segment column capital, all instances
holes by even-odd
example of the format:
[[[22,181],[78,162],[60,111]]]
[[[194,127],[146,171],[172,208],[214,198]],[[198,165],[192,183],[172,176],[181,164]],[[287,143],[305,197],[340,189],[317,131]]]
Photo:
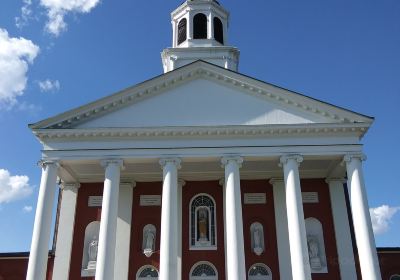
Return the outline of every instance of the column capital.
[[[186,185],[186,181],[182,179],[178,179],[178,186],[183,187]]]
[[[166,164],[171,163],[175,165],[177,169],[180,169],[181,167],[181,159],[176,157],[172,157],[174,158],[163,158],[159,160],[159,163],[163,169],[166,165]]]
[[[284,179],[282,178],[271,178],[269,181],[270,184],[274,186],[274,185],[279,184],[284,184]]]
[[[124,163],[122,159],[104,159],[100,161],[100,163],[103,168],[107,168],[110,165],[117,165],[120,169],[124,169]]]
[[[361,161],[365,161],[367,158],[365,154],[361,153],[348,153],[350,154],[346,154],[343,158],[343,161],[347,163],[350,163],[353,159],[357,159]]]
[[[221,161],[222,167],[225,167],[228,163],[232,161],[236,163],[239,167],[240,168],[242,167],[243,159],[243,157],[239,156],[225,156],[221,158]]]
[[[136,181],[126,181],[128,180],[124,181],[122,179],[122,182],[120,182],[120,186],[128,186],[134,188],[136,187]]]
[[[298,154],[288,154],[280,157],[280,164],[279,164],[281,167],[286,164],[291,160],[295,160],[298,165],[304,161],[302,160],[304,160],[302,156]]]
[[[221,178],[219,181],[219,185],[223,187],[225,184],[225,178]]]
[[[63,190],[69,190],[74,191],[76,192],[80,187],[81,186],[79,182],[74,182],[70,183],[62,182],[60,185],[60,189]]]
[[[60,165],[59,162],[55,160],[42,159],[37,162],[37,165],[41,167],[42,168],[44,168],[49,165],[55,165],[57,169],[58,167],[59,169]]]
[[[348,181],[344,178],[333,177],[329,177],[325,179],[325,182],[328,184],[335,182],[337,182],[343,184],[347,182]]]

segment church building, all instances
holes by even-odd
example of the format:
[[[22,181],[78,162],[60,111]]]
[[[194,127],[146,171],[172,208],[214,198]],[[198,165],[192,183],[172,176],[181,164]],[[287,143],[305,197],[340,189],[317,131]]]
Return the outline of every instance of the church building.
[[[228,34],[229,12],[216,0],[187,0],[172,12],[172,46],[161,53],[163,74],[111,95],[28,126],[42,145],[42,174],[26,280],[56,279],[137,280],[312,280],[382,280],[381,270],[371,224],[362,166],[365,157],[361,141],[373,122],[373,118],[243,75],[239,71],[239,49],[229,45]],[[58,183],[60,190],[56,220],[53,255],[49,255],[53,205]],[[383,279],[398,280],[400,271],[395,272]]]

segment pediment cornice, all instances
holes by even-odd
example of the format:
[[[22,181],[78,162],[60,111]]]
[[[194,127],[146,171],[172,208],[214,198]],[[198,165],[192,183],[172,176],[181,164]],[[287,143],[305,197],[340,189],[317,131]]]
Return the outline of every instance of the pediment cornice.
[[[236,88],[243,92],[283,106],[303,111],[323,117],[329,120],[333,123],[372,123],[374,119],[369,117],[341,108],[317,100],[255,79],[208,63],[203,61],[197,61],[193,63],[180,68],[134,86],[117,93],[88,104],[34,124],[30,125],[30,129],[68,129],[90,120],[160,94],[163,92],[195,79],[205,79],[213,81],[223,85]]]

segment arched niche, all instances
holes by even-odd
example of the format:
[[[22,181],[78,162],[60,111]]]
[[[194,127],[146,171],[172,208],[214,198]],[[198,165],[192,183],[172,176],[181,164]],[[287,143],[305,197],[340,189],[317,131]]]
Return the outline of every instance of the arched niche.
[[[214,17],[213,21],[214,31],[214,38],[215,40],[223,45],[224,43],[223,22],[222,24],[222,22],[218,17]]]
[[[315,218],[312,217],[305,219],[306,232],[307,238],[307,243],[309,255],[310,264],[312,273],[328,273],[326,254],[324,241],[323,228],[321,222]]]
[[[194,196],[190,202],[190,214],[189,212],[190,220],[190,245],[191,249],[198,250],[216,249],[216,220],[215,201],[210,195],[206,194],[199,194]]]
[[[250,227],[251,241],[251,248],[253,253],[259,256],[265,251],[264,236],[264,231],[263,226],[262,224],[258,222],[253,222]]]
[[[136,275],[136,280],[154,280],[158,279],[159,275],[158,271],[154,266],[148,265],[147,265],[140,267]]]
[[[155,251],[156,233],[156,227],[152,224],[147,224],[143,229],[142,249],[143,252],[146,257],[150,257]]]
[[[214,265],[209,262],[203,261],[197,263],[191,268],[189,280],[217,280],[218,278],[218,274],[217,270]]]
[[[184,18],[180,20],[178,24],[178,42],[177,40],[178,45],[186,41],[187,37],[187,20],[188,19]]]
[[[260,263],[256,263],[258,264],[253,264],[250,268],[248,272],[248,280],[272,280],[272,273],[270,269],[267,265]]]
[[[202,13],[199,13],[195,15],[193,19],[193,38],[196,39],[207,39],[207,17],[206,15]]]
[[[100,225],[100,221],[93,221],[87,225],[85,230],[84,245],[83,251],[82,262],[81,277],[91,277],[95,276],[96,263],[97,257],[98,242]]]

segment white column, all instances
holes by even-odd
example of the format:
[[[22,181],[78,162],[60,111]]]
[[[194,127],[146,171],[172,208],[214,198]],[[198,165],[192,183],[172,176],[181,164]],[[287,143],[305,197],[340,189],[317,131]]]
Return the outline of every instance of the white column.
[[[71,254],[75,219],[76,207],[78,192],[80,185],[79,183],[63,183],[61,186],[62,191],[57,233],[56,242],[54,265],[53,272],[53,279],[62,280],[68,280],[69,278]]]
[[[49,241],[51,232],[52,214],[57,177],[58,163],[51,161],[41,161],[40,163],[42,167],[42,174],[37,205],[35,217],[30,254],[27,273],[27,280],[44,280],[46,276],[49,248]]]
[[[133,195],[133,189],[136,184],[133,182],[131,183],[121,183],[119,190],[118,212],[116,232],[115,260],[114,267],[114,275],[113,279],[124,280],[128,280],[129,264],[129,255],[130,249],[131,229],[132,211]]]
[[[361,154],[351,154],[344,157],[346,164],[348,180],[348,185],[350,189],[350,197],[354,228],[360,263],[361,272],[363,280],[377,280],[381,279],[381,275],[376,248],[375,243],[366,192],[362,168],[362,161],[365,160],[365,156]]]
[[[278,251],[280,279],[292,279],[292,273],[290,253],[290,249],[288,241],[289,239],[288,227],[287,214],[286,202],[285,185],[283,179],[271,179],[270,182],[273,186],[274,205],[275,211],[276,232]]]
[[[207,31],[208,37],[208,39],[212,39],[214,38],[213,21],[213,16],[211,12],[210,11],[207,15],[208,23],[207,21],[207,25],[208,33]]]
[[[177,203],[178,193],[178,170],[180,167],[180,159],[176,158],[169,158],[165,159],[161,159],[160,164],[163,169],[163,179],[162,202],[161,225],[160,256],[160,267],[159,280],[166,280],[177,279],[178,275],[177,271],[178,265],[178,207]]]
[[[177,22],[174,20],[171,21],[172,25],[173,33],[172,39],[173,38],[172,42],[172,46],[174,49],[177,45]]]
[[[353,248],[349,223],[344,187],[345,180],[342,178],[328,178],[326,181],[329,185],[330,196],[334,226],[336,242],[341,279],[357,279],[356,267],[354,259]]]
[[[177,196],[178,213],[177,218],[178,216],[178,250],[177,271],[177,280],[181,280],[182,278],[182,198],[183,186],[187,183],[183,180],[178,180],[178,198]]]
[[[226,253],[226,275],[228,280],[241,280],[246,279],[246,272],[244,248],[243,228],[242,211],[241,199],[240,178],[239,168],[240,168],[243,161],[242,157],[223,157],[221,161],[223,166],[225,167],[225,206],[224,213],[225,211]]]
[[[123,165],[123,161],[118,159],[112,159],[108,160],[103,160],[101,163],[105,170],[105,176],[100,226],[98,251],[96,269],[96,273],[95,280],[106,280],[113,279],[114,273],[115,251],[118,208],[119,187],[120,179],[120,170]]]
[[[284,173],[286,197],[286,201],[288,224],[289,240],[292,271],[292,279],[301,280],[311,280],[311,272],[309,260],[305,224],[300,183],[300,179],[298,167],[303,160],[303,158],[299,155],[285,155],[280,158],[280,163],[282,164]]]

